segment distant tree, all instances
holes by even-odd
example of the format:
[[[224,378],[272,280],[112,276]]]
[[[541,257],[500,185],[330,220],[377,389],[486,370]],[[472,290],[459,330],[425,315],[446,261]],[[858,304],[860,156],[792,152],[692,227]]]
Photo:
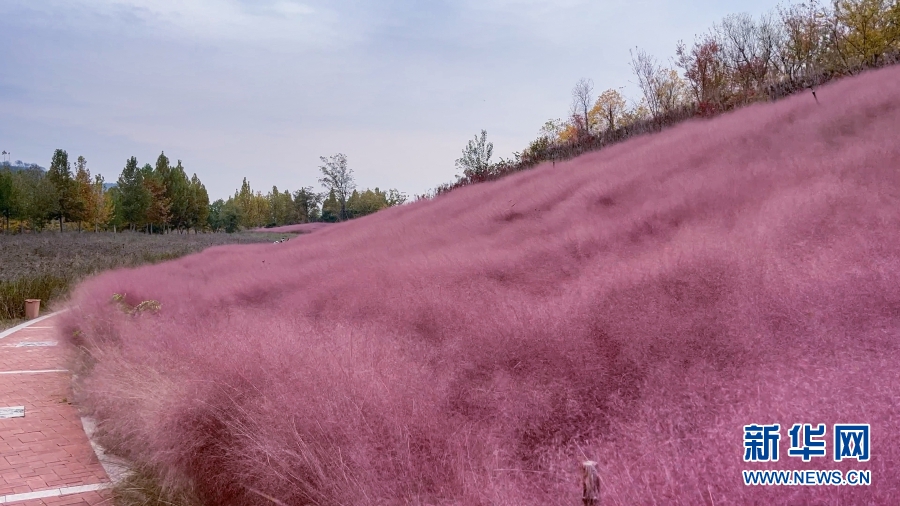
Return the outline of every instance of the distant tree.
[[[834,22],[832,26],[832,37],[844,62],[844,67],[849,70],[856,66],[877,66],[882,58],[900,39],[896,24],[899,8],[896,1],[882,0],[835,0],[834,5]]]
[[[818,4],[816,0],[812,0],[802,3],[793,3],[783,7],[779,7],[780,25],[782,34],[779,46],[777,59],[782,75],[792,82],[798,82],[813,78],[827,66],[826,48],[828,44],[829,37],[828,28],[828,15]]]
[[[16,185],[20,190],[21,202],[20,200],[21,209],[20,218],[27,220],[31,229],[38,231],[42,231],[48,220],[58,218],[60,200],[55,186],[40,168],[29,168],[29,169],[17,171],[16,176],[17,181]]]
[[[348,167],[346,155],[341,153],[328,157],[319,157],[323,164],[319,167],[323,175],[318,181],[329,191],[329,195],[333,194],[339,204],[339,211],[338,220],[342,221],[348,218],[346,207],[347,201],[350,195],[356,187],[353,175],[353,171]]]
[[[487,134],[486,130],[481,130],[481,134],[468,142],[460,158],[456,160],[455,164],[457,168],[462,170],[464,177],[471,179],[481,179],[487,176],[491,168],[491,164],[490,160],[493,152],[493,143],[487,142],[486,138]]]
[[[189,225],[194,229],[195,233],[204,228],[208,221],[208,217],[210,210],[209,198],[207,190],[195,173],[192,177],[190,183]]]
[[[272,192],[267,196],[272,217],[272,221],[276,226],[297,223],[297,215],[292,196],[290,192],[286,190],[282,192],[278,191],[277,187],[273,186]]]
[[[336,192],[332,189],[328,194],[327,198],[323,202],[322,207],[321,220],[324,222],[335,222],[339,221],[342,210],[341,206],[336,196]]]
[[[99,231],[101,227],[105,228],[113,217],[114,213],[114,202],[111,193],[104,189],[104,177],[97,173],[91,186],[92,195],[91,202],[94,208],[89,212],[90,218],[89,224],[93,227],[95,232]]]
[[[580,115],[586,132],[591,131],[591,120],[589,112],[593,101],[593,80],[582,78],[575,86],[572,91],[572,116]]]
[[[589,113],[594,125],[599,129],[601,127],[610,131],[615,130],[618,126],[619,121],[626,110],[627,106],[625,100],[617,90],[612,89],[608,89],[599,96],[591,109]]]
[[[649,119],[651,116],[650,110],[647,106],[646,102],[643,100],[629,108],[623,115],[621,122],[622,125],[632,125],[635,123]]]
[[[209,204],[207,215],[207,222],[208,226],[212,232],[217,233],[223,228],[222,217],[222,213],[225,202],[222,198],[217,200]]]
[[[122,192],[118,186],[114,186],[105,192],[106,197],[107,197],[112,205],[112,211],[107,224],[112,229],[114,233],[126,228],[128,224],[124,219],[124,210]]]
[[[246,177],[243,180],[240,190],[236,191],[234,198],[234,204],[239,211],[238,215],[240,216],[241,222],[241,226],[248,227],[252,226],[249,220],[252,220],[253,210],[253,193],[249,183]]]
[[[14,183],[14,178],[12,172],[7,167],[0,169],[0,213],[5,219],[5,231],[9,233],[9,221],[18,206],[18,197]]]
[[[221,213],[221,224],[226,233],[233,233],[239,231],[242,222],[241,209],[233,199],[229,199],[223,206]]]
[[[726,67],[738,101],[743,102],[753,100],[774,69],[777,59],[779,35],[774,19],[767,15],[755,20],[747,13],[727,15],[719,24],[714,26],[713,30],[724,66]]]
[[[275,185],[266,197],[269,205],[270,216],[268,225],[275,226],[280,226],[296,222],[296,214],[292,197],[289,191],[280,192]]]
[[[118,179],[117,186],[119,195],[117,195],[117,213],[123,224],[128,226],[133,230],[142,227],[146,222],[146,217],[151,204],[152,195],[144,183],[144,174],[138,167],[138,163],[136,157],[131,157],[127,161],[123,170]]]
[[[635,52],[631,52],[631,66],[638,80],[638,85],[644,97],[646,105],[650,112],[651,117],[657,117],[662,114],[669,112],[682,103],[686,97],[686,84],[681,80],[676,71],[664,67],[657,62],[655,58],[638,48]]]
[[[369,214],[362,209],[360,201],[360,195],[358,191],[354,189],[347,201],[347,212],[348,218],[352,219],[360,216],[364,214]]]
[[[584,125],[583,120],[580,115],[572,115],[567,122],[564,123],[561,132],[560,130],[558,141],[561,143],[567,143],[576,140],[580,134],[584,131]]]
[[[566,123],[561,119],[550,119],[545,122],[540,129],[538,135],[538,139],[546,139],[546,144],[551,145],[555,145],[559,143],[561,134],[566,128]]]
[[[175,167],[169,167],[164,176],[161,176],[165,186],[165,193],[169,205],[168,222],[175,230],[182,231],[189,227],[193,219],[191,211],[192,203],[191,205],[192,194],[190,182],[183,167],[181,160],[178,160]],[[158,168],[156,174],[161,174]]]
[[[401,192],[396,189],[390,189],[387,193],[386,198],[388,206],[395,206],[404,204],[408,200],[408,196]]]
[[[154,169],[155,174],[163,181],[167,181],[171,171],[172,167],[171,167],[169,158],[164,154],[164,151],[161,151],[161,153],[158,157]]]
[[[721,49],[714,36],[708,34],[704,39],[697,40],[689,51],[683,42],[679,42],[676,51],[677,56],[676,65],[682,69],[689,85],[690,92],[701,114],[712,114],[720,111],[727,96],[728,76]]]
[[[80,232],[84,222],[93,222],[94,218],[93,214],[97,209],[90,172],[87,166],[86,160],[83,156],[79,156],[76,162],[75,176],[73,182],[74,190],[73,192],[74,196],[70,212],[72,220],[76,222]]]
[[[269,217],[271,213],[269,201],[261,191],[256,191],[253,198],[252,215],[253,216],[252,223],[252,227],[260,227],[266,225]]]
[[[316,221],[320,218],[318,206],[322,201],[323,195],[313,192],[313,187],[303,187],[292,194],[298,222],[303,223]]]
[[[155,201],[159,195],[154,195],[152,198],[151,208],[155,207],[154,213],[157,217],[164,216],[166,221],[158,225],[166,232],[172,224],[171,221],[177,213],[172,209],[176,199],[173,188],[173,176],[169,158],[161,151],[151,171],[144,171],[145,186],[147,183],[147,179],[151,177],[162,186],[162,191],[161,195],[165,200],[162,202],[168,204],[168,208],[164,210],[160,208],[160,203]],[[150,184],[157,186],[155,182]]]
[[[144,171],[143,183],[150,197],[150,204],[147,210],[146,218],[147,230],[150,233],[154,233],[154,224],[156,232],[164,232],[167,223],[170,221],[170,213],[171,203],[166,195],[166,189],[165,185],[153,171],[149,164],[144,167],[149,170]]]
[[[888,25],[889,25],[887,35],[888,38],[893,41],[894,48],[900,50],[900,1],[895,0],[887,13]]]
[[[50,166],[46,175],[47,179],[53,186],[55,191],[56,205],[54,206],[55,214],[59,221],[59,226],[61,233],[63,230],[63,220],[72,216],[74,200],[74,187],[71,167],[68,160],[68,156],[66,151],[58,148],[54,153]]]
[[[361,192],[354,190],[351,196],[348,200],[347,207],[349,215],[353,218],[361,217],[381,210],[393,206],[402,204],[407,200],[405,195],[394,189],[383,191],[377,187],[373,189],[367,189]]]
[[[669,68],[663,68],[658,77],[658,100],[663,114],[673,111],[689,102],[689,93],[687,85],[678,74],[676,70]]]

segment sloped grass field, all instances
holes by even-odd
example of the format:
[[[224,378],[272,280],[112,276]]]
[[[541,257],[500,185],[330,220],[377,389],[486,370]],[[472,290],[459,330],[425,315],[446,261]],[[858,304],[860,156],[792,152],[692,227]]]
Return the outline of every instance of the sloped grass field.
[[[43,308],[66,296],[70,288],[86,277],[105,270],[121,267],[131,267],[174,259],[216,245],[243,243],[271,242],[281,236],[273,234],[181,234],[151,235],[136,233],[64,233],[47,232],[0,236],[0,328],[8,321],[24,318],[24,300],[30,298],[41,299]]]
[[[900,362],[897,355],[900,322],[900,68],[888,68],[817,89],[819,105],[808,94],[753,107],[709,121],[697,121],[577,158],[317,231],[286,243],[215,248],[165,264],[103,274],[79,286],[65,319],[64,335],[86,348],[79,400],[97,416],[107,445],[157,474],[165,488],[188,490],[209,504],[424,505],[579,505],[581,460],[599,462],[604,504],[889,504],[900,495]],[[807,463],[787,456],[786,429],[796,423],[841,423],[871,423],[871,461],[834,463],[830,454]],[[741,469],[870,469],[871,487],[745,487]],[[743,463],[743,425],[781,423],[781,460],[770,464]],[[124,292],[129,305],[157,299],[161,311],[125,314],[110,298]]]

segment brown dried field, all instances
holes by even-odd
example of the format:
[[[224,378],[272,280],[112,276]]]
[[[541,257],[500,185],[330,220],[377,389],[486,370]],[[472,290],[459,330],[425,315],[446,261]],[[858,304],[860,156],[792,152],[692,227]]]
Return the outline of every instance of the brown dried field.
[[[174,259],[218,245],[269,242],[282,238],[285,234],[249,233],[227,234],[183,234],[150,235],[138,233],[39,233],[37,234],[0,235],[0,326],[6,327],[10,321],[24,317],[24,299],[29,298],[42,299],[42,307],[52,304],[68,293],[70,287],[89,276],[107,270],[124,267],[131,267]]]

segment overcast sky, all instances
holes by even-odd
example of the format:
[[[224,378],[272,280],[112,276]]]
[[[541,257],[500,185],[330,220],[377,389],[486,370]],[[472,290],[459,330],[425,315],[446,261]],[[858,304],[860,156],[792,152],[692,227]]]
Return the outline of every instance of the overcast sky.
[[[189,174],[196,172],[214,199],[232,194],[246,175],[254,189],[317,187],[319,157],[345,152],[360,187],[396,188],[413,195],[454,179],[454,163],[467,141],[484,128],[495,145],[495,159],[526,147],[547,119],[567,116],[572,87],[582,77],[592,78],[597,91],[624,86],[627,97],[638,98],[629,66],[629,49],[638,46],[665,61],[672,57],[679,38],[689,42],[727,14],[747,12],[756,16],[775,7],[777,1],[555,0],[364,1],[223,0],[1,0],[0,15],[0,148],[12,152],[12,159],[48,166],[54,149],[67,149],[71,159],[83,154],[92,170],[114,182],[129,156],[153,164],[162,149],[172,160],[181,159]]]

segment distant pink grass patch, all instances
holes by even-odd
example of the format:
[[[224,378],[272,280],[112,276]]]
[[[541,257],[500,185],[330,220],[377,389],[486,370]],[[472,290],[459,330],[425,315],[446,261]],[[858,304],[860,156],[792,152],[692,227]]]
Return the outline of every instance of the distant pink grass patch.
[[[278,227],[265,228],[263,227],[252,229],[252,231],[257,232],[286,233],[309,233],[328,227],[331,223],[316,222],[311,223],[306,223],[280,226]]]
[[[818,103],[806,94],[687,124],[554,165],[548,164],[495,182],[464,187],[440,198],[389,209],[285,243],[218,247],[168,263],[102,274],[78,287],[65,319],[65,336],[90,352],[80,383],[81,403],[92,410],[109,447],[161,472],[167,486],[191,486],[212,505],[290,504],[579,505],[581,461],[597,461],[604,504],[893,504],[900,495],[900,74],[897,66],[818,88]],[[871,460],[834,462],[830,454],[807,463],[787,456],[787,429],[793,424],[871,424]],[[743,469],[870,469],[871,486],[744,486]],[[782,424],[780,462],[744,463],[743,425]],[[110,298],[123,293],[125,308],[158,300],[158,312],[125,312]]]

